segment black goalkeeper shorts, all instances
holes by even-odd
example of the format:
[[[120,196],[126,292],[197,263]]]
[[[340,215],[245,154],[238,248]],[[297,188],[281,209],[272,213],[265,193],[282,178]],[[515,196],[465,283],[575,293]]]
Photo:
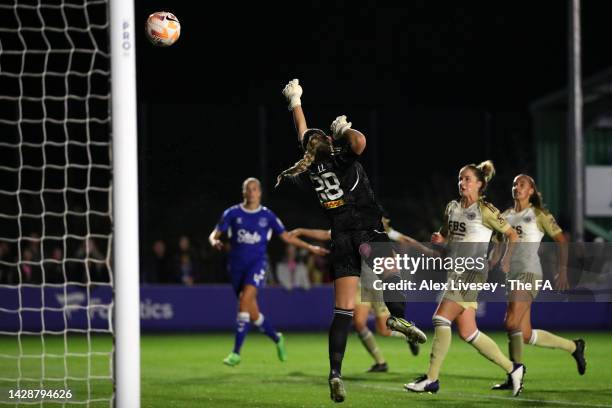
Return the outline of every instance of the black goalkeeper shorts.
[[[374,229],[358,231],[344,231],[336,232],[332,231],[332,241],[330,258],[331,260],[331,275],[333,280],[343,277],[350,276],[355,276],[359,277],[361,273],[362,260],[367,261],[376,256],[392,256],[392,242],[382,228],[379,230]],[[360,245],[370,243],[389,243],[389,245],[378,245],[376,252],[384,251],[389,253],[371,253],[369,250],[365,251],[369,254],[368,258],[362,257],[360,250]]]

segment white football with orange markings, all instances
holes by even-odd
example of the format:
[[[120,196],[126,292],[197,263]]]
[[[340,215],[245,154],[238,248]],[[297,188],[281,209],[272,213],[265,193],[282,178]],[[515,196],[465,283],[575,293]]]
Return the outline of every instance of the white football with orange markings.
[[[179,22],[175,15],[169,12],[162,11],[160,12],[155,12],[148,17],[145,29],[146,34],[148,38],[154,45],[166,47],[175,43],[178,39],[180,35],[180,31],[181,27]]]

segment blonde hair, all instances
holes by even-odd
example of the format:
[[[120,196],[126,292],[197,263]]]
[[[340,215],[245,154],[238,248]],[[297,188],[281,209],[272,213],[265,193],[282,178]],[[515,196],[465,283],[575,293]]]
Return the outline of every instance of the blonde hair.
[[[242,184],[242,192],[245,193],[248,186],[251,182],[255,182],[258,186],[261,191],[261,184],[259,180],[257,178],[253,177],[248,177],[250,178],[245,179]]]
[[[324,134],[317,133],[312,135],[309,139],[305,148],[305,152],[303,157],[291,167],[285,170],[278,175],[275,187],[278,187],[285,178],[298,175],[306,171],[315,160],[319,152],[331,152],[331,145]]]
[[[478,193],[482,194],[486,189],[490,181],[495,175],[495,168],[493,162],[490,160],[486,160],[477,165],[475,164],[470,164],[466,165],[461,169],[471,169],[482,184],[482,185]]]

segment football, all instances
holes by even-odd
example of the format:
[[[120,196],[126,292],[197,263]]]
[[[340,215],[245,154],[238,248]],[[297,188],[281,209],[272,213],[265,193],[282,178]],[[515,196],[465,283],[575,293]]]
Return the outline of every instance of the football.
[[[176,16],[169,12],[162,11],[160,12],[155,12],[149,16],[146,23],[145,30],[148,39],[149,39],[153,45],[165,47],[170,46],[176,42],[180,35],[180,24]]]

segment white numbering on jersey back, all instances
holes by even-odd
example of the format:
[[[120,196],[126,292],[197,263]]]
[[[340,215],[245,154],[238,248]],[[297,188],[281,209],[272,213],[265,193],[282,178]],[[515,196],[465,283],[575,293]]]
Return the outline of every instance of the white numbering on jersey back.
[[[258,285],[259,285],[264,278],[265,274],[265,270],[263,268],[260,272],[254,275],[254,280],[257,286]]]
[[[319,175],[311,175],[311,179],[316,183],[315,189],[319,194],[321,200],[325,202],[328,201],[336,200],[342,197],[344,193],[340,186],[340,182],[337,177],[335,173],[330,171]]]

